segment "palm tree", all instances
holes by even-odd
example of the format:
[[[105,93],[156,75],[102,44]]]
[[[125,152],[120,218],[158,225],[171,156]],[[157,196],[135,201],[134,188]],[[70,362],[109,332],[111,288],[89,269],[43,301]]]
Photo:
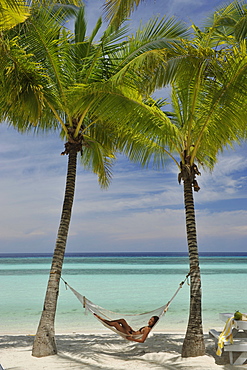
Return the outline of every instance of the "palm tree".
[[[197,29],[196,37],[191,41],[185,41],[177,47],[177,52],[173,50],[166,62],[165,74],[155,84],[171,84],[171,91],[172,111],[165,114],[171,119],[161,123],[157,118],[156,125],[156,130],[152,140],[155,147],[163,148],[163,153],[158,152],[153,160],[160,161],[160,155],[169,157],[177,166],[179,172],[178,176],[179,182],[183,182],[187,237],[190,265],[191,280],[190,291],[190,312],[187,330],[182,350],[182,357],[189,357],[205,355],[205,348],[203,336],[201,300],[201,281],[199,261],[193,191],[198,192],[200,188],[196,178],[200,174],[197,165],[212,170],[217,160],[217,155],[225,146],[229,146],[233,142],[241,139],[243,131],[246,127],[246,119],[242,117],[246,110],[246,78],[247,58],[244,45],[230,52],[215,48],[214,40],[210,34],[201,32]],[[142,163],[150,159],[149,153],[141,159]],[[130,147],[129,158],[134,159],[135,153],[132,155]],[[148,133],[154,127],[146,127]],[[160,132],[156,132],[159,126]]]
[[[246,90],[247,74],[246,31],[247,9],[243,1],[235,1],[224,8],[217,10],[203,31],[193,25],[195,38],[190,42],[184,42],[183,46],[179,45],[177,51],[177,56],[171,55],[167,62],[167,67],[164,79],[166,83],[170,82],[172,90],[172,103],[173,111],[166,114],[171,117],[171,121],[179,130],[178,136],[170,138],[171,143],[164,148],[179,168],[178,182],[184,181],[184,199],[186,219],[187,240],[189,253],[191,278],[190,305],[190,312],[187,330],[182,350],[182,356],[186,357],[203,355],[205,351],[203,337],[201,303],[201,284],[193,194],[193,190],[197,192],[200,190],[196,177],[200,174],[197,165],[212,170],[217,160],[217,154],[225,146],[229,146],[234,142],[239,142],[246,137]],[[174,153],[180,155],[178,159]]]
[[[190,313],[185,340],[183,344],[182,357],[204,355],[204,349],[201,310],[201,283],[196,235],[196,229],[194,203],[192,189],[197,192],[200,188],[195,177],[200,174],[195,164],[212,169],[217,159],[217,154],[224,147],[241,138],[241,133],[246,121],[242,115],[246,108],[246,94],[244,89],[246,78],[246,55],[239,52],[231,56],[221,50],[219,54],[215,49],[208,50],[208,43],[203,53],[203,43],[200,41],[196,56],[191,58],[192,50],[188,50],[188,59],[181,63],[182,70],[180,75],[172,85],[173,121],[180,130],[180,143],[178,147],[180,154],[180,166],[179,181],[183,179],[184,187],[184,199],[186,215],[186,224],[191,276]]]
[[[67,140],[63,154],[68,155],[68,169],[64,201],[43,309],[33,348],[33,355],[39,357],[57,353],[54,324],[60,279],[70,222],[75,188],[77,157],[80,153],[83,165],[97,173],[102,186],[108,186],[111,175],[110,169],[118,149],[127,152],[130,145],[134,154],[140,152],[141,146],[150,151],[152,144],[148,135],[146,139],[140,137],[146,129],[142,123],[143,119],[151,125],[153,120],[162,116],[162,122],[166,120],[165,115],[155,107],[145,103],[139,89],[139,81],[141,74],[135,79],[128,77],[128,71],[131,64],[145,67],[146,61],[142,56],[142,50],[146,52],[153,48],[168,46],[167,40],[175,39],[184,32],[184,28],[164,20],[154,21],[153,34],[149,32],[149,39],[141,37],[138,43],[131,40],[132,46],[126,47],[130,40],[124,41],[125,29],[113,30],[111,26],[106,30],[98,43],[93,42],[101,24],[99,19],[91,36],[86,37],[86,25],[83,7],[76,11],[75,34],[61,28],[61,21],[66,15],[64,9],[60,9],[50,17],[49,9],[34,9],[33,13],[22,26],[8,32],[2,42],[0,58],[2,92],[0,92],[0,110],[1,118],[23,131],[36,127],[36,129],[61,131],[63,137]],[[119,53],[123,48],[126,54],[119,60]],[[147,70],[146,77],[151,78],[152,71]],[[115,76],[124,70],[121,79]],[[159,58],[162,52],[157,50]]]

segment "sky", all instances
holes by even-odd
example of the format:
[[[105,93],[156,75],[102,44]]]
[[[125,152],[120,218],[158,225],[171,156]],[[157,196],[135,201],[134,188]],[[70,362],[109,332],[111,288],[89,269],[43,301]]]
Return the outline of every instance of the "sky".
[[[109,190],[103,190],[99,187],[96,175],[86,172],[79,164],[74,205],[66,252],[187,252],[187,247],[183,195],[183,186],[177,183],[178,168],[172,163],[162,170],[144,169],[120,156],[113,169],[113,178]],[[19,133],[2,122],[0,129],[0,203],[1,207],[0,220],[0,253],[53,253],[63,200],[67,165],[67,156],[60,156],[64,144],[58,134],[45,133],[37,135]],[[198,179],[201,190],[194,194],[196,215],[198,244],[199,252],[246,252],[247,230],[247,159],[246,155],[247,143],[222,152],[213,172],[203,172]],[[145,0],[131,16],[131,24],[134,29],[141,19],[144,23],[152,16],[174,15],[188,24],[193,22],[200,26],[203,20],[222,2],[215,0]],[[89,29],[101,14],[102,0],[87,0],[86,7]]]

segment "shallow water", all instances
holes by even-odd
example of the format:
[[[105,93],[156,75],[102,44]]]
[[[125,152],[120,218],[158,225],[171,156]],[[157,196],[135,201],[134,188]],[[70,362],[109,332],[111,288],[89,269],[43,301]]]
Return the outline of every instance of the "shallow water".
[[[67,256],[64,263],[63,278],[75,289],[97,304],[113,311],[133,314],[150,311],[167,303],[173,295],[181,282],[188,272],[188,257],[180,255],[117,255],[96,255]],[[0,334],[9,333],[21,333],[34,334],[38,324],[42,308],[51,261],[51,257],[43,256],[2,256],[0,260],[1,292],[0,311],[1,315]],[[205,333],[212,327],[222,328],[223,324],[218,318],[219,312],[247,311],[247,279],[246,275],[247,255],[233,256],[224,256],[200,256],[200,262],[202,279],[203,305],[203,324]],[[63,281],[61,283],[56,320],[56,333],[89,332],[99,332],[107,330],[89,314],[84,315],[84,310],[79,302],[70,290],[66,290]],[[185,283],[171,305],[167,313],[157,326],[155,331],[178,332],[185,332],[187,324],[189,308],[189,286]]]

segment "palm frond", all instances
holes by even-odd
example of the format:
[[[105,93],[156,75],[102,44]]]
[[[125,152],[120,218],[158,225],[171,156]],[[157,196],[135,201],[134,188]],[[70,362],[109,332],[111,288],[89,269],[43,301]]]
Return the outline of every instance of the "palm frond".
[[[112,176],[111,168],[115,160],[115,156],[113,151],[108,148],[105,142],[100,142],[93,138],[91,134],[89,138],[85,134],[85,140],[87,144],[83,149],[81,158],[81,162],[85,169],[92,171],[97,174],[99,183],[102,188],[107,188],[111,182]]]
[[[167,145],[171,147],[173,146],[172,138],[178,135],[176,127],[172,124],[167,116],[155,105],[150,106],[144,103],[136,91],[125,88],[115,87],[110,83],[99,83],[88,86],[82,85],[77,85],[71,88],[69,92],[69,100],[74,102],[73,107],[73,116],[79,116],[90,106],[89,114],[91,114],[95,117],[99,117],[105,123],[107,127],[113,127],[118,125],[122,126],[131,127],[149,138],[154,140],[163,147]]]
[[[65,108],[66,104],[65,97],[65,90],[67,85],[74,81],[75,71],[74,72],[73,53],[71,52],[70,33],[61,29],[61,25],[45,10],[41,10],[34,20],[31,16],[26,25],[26,29],[20,34],[22,45],[25,45],[27,51],[33,54],[34,60],[41,64],[49,77],[49,84],[46,89],[47,99],[49,95],[49,91],[51,91],[53,98],[56,94],[58,96],[57,102],[61,107]]]
[[[230,54],[225,54],[224,58],[218,58],[217,53],[213,54],[203,62],[203,58],[193,59],[191,65],[195,72],[190,67],[187,62],[186,58],[181,60],[180,70],[177,74],[173,84],[173,106],[176,119],[173,120],[179,129],[184,143],[184,149],[191,158],[192,164],[195,159],[207,166],[211,168],[215,162],[219,151],[224,147],[234,141],[238,141],[243,134],[247,122],[243,118],[243,112],[246,111],[246,71],[247,63],[245,48],[243,47],[242,54],[239,48],[234,55]],[[182,65],[185,59],[184,70],[183,72]],[[187,56],[189,61],[191,56]]]
[[[40,115],[42,110],[43,98],[43,88],[46,78],[45,73],[40,64],[31,60],[30,56],[24,50],[20,48],[15,38],[5,45],[4,58],[4,65],[2,67],[1,74],[5,77],[1,79],[2,83],[1,93],[0,91],[1,100],[5,102],[5,115],[22,118],[20,121],[26,120],[36,124]]]
[[[54,5],[54,1],[52,0],[34,0],[36,1],[31,0],[27,0],[27,3],[28,1],[30,6],[32,4],[37,5],[40,7],[51,7]],[[56,3],[57,4],[69,5],[73,5],[79,7],[83,6],[84,5],[84,1],[82,0],[57,0]]]
[[[184,37],[188,36],[187,29],[182,22],[176,22],[175,18],[163,18],[160,20],[156,17],[149,21],[146,25],[140,27],[135,36],[134,36],[125,44],[121,48],[116,50],[115,59],[121,61],[119,62],[113,79],[119,83],[124,81],[127,85],[131,81],[137,81],[139,90],[143,90],[145,86],[150,86],[146,93],[150,93],[156,89],[162,87],[164,84],[164,80],[162,77],[165,73],[167,67],[166,63],[169,53],[172,53],[175,46],[180,43],[180,37]],[[133,79],[133,75],[137,76],[137,78]]]
[[[118,28],[121,24],[136,8],[140,3],[140,2],[144,0],[107,0],[105,1],[104,10],[106,18],[109,22],[114,28]]]
[[[246,6],[245,1],[241,0],[236,0],[228,4],[224,5],[217,9],[208,20],[205,24],[205,29],[209,36],[211,40],[214,39],[216,44],[218,41],[218,44],[233,44],[234,42],[238,42],[246,38],[247,34],[247,10]]]
[[[81,7],[79,10],[75,23],[75,43],[79,43],[84,41],[86,33],[86,24],[85,15],[85,11],[84,7]]]
[[[23,22],[28,18],[30,14],[29,10],[26,5],[26,1],[24,0],[12,1],[14,0],[2,0],[0,4],[0,30],[3,30],[10,29],[18,24]]]

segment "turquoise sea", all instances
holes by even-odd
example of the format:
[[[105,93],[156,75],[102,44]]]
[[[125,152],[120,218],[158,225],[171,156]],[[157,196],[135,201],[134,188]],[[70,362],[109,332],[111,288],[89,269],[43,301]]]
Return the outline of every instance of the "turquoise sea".
[[[84,254],[68,254],[65,258],[62,276],[72,287],[95,303],[107,309],[121,313],[135,314],[150,311],[167,303],[173,295],[181,282],[188,272],[189,265],[187,254],[157,253],[138,253],[94,254],[86,253]],[[0,334],[35,334],[42,308],[51,261],[51,256],[23,254],[14,255],[0,254],[1,295],[0,304]],[[237,254],[204,254],[200,255],[203,301],[203,326],[205,334],[211,328],[222,328],[223,323],[219,321],[218,314],[222,312],[233,312],[237,310],[247,313],[247,253]],[[70,290],[66,290],[65,285],[61,282],[56,321],[56,334],[69,333],[106,332],[105,328],[90,314],[85,315],[84,310],[80,303]],[[158,324],[154,330],[159,331],[184,333],[186,329],[189,310],[189,287],[186,283],[175,298],[166,314]]]

